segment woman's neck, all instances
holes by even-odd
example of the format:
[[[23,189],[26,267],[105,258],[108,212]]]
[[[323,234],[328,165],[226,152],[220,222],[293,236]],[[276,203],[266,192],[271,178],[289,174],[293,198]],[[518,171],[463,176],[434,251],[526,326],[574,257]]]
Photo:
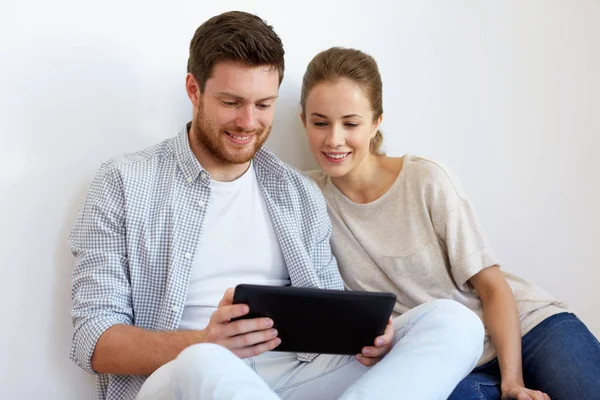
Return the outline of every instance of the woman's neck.
[[[336,187],[341,192],[352,201],[359,204],[365,204],[376,200],[386,193],[396,179],[402,167],[402,159],[371,155],[359,166],[351,172],[341,177],[332,177],[331,180]]]

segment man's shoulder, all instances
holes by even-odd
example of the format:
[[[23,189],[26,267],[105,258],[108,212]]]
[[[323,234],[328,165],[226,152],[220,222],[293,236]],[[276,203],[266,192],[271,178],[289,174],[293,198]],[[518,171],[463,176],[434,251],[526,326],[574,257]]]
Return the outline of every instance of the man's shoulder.
[[[122,179],[126,179],[130,178],[136,180],[141,179],[145,176],[154,176],[157,170],[166,167],[165,160],[172,157],[174,153],[174,142],[175,138],[169,138],[158,143],[140,150],[119,155],[111,158],[102,163],[97,173],[97,179],[113,177],[117,175]]]
[[[320,190],[315,181],[304,172],[293,166],[283,161],[268,149],[262,148],[257,154],[257,161],[259,161],[262,169],[268,169],[271,174],[274,174],[285,180],[289,190],[297,191],[299,195],[303,196],[304,200],[312,200],[322,202],[322,195]]]
[[[304,189],[314,193],[321,197],[321,192],[318,186],[314,180],[305,172],[300,170],[295,167],[288,165],[288,169],[289,179],[300,187],[304,188]]]
[[[126,169],[139,166],[141,167],[145,164],[155,164],[167,156],[173,153],[174,148],[173,143],[175,138],[170,138],[153,145],[137,151],[125,153],[111,158],[104,162],[102,166],[107,169]]]

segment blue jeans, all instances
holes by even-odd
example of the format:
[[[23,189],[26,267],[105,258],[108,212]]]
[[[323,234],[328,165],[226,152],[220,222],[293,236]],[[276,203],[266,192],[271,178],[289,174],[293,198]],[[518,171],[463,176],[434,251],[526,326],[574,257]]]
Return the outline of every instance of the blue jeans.
[[[564,312],[554,315],[544,320],[523,337],[522,345],[523,370],[525,386],[530,389],[539,390],[548,394],[552,400],[595,399],[600,398],[600,343],[582,322],[573,314]],[[477,368],[461,381],[452,393],[448,400],[501,399],[499,360],[495,359]]]

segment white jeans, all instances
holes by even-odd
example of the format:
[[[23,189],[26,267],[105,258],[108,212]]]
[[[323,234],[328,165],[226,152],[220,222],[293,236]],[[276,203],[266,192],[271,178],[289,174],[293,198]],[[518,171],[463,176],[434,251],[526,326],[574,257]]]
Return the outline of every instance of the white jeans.
[[[484,328],[478,316],[459,303],[449,300],[435,300],[417,307],[393,320],[395,332],[393,349],[374,367],[366,367],[356,361],[354,356],[320,355],[311,363],[300,362],[293,353],[271,352],[243,360],[221,346],[210,344],[197,344],[186,349],[173,361],[158,369],[147,379],[138,395],[137,400],[193,400],[302,399],[326,400],[333,399],[418,399],[422,400],[446,399],[461,379],[465,377],[475,366],[483,351]]]

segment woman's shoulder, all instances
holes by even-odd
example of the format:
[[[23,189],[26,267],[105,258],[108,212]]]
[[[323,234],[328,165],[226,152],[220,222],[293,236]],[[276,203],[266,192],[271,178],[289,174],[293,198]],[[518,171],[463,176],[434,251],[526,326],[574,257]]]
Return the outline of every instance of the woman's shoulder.
[[[446,164],[438,160],[422,156],[411,154],[407,154],[404,158],[404,167],[407,179],[411,181],[413,188],[415,185],[429,191],[455,192],[460,197],[464,197],[464,192],[457,178]]]
[[[440,161],[435,159],[409,153],[404,156],[404,167],[410,169],[414,173],[422,175],[426,177],[434,177],[445,176],[449,171],[448,167]]]
[[[304,171],[303,173],[314,181],[319,187],[322,190],[327,186],[328,178],[326,174],[323,171],[319,170],[307,170],[309,171]]]

